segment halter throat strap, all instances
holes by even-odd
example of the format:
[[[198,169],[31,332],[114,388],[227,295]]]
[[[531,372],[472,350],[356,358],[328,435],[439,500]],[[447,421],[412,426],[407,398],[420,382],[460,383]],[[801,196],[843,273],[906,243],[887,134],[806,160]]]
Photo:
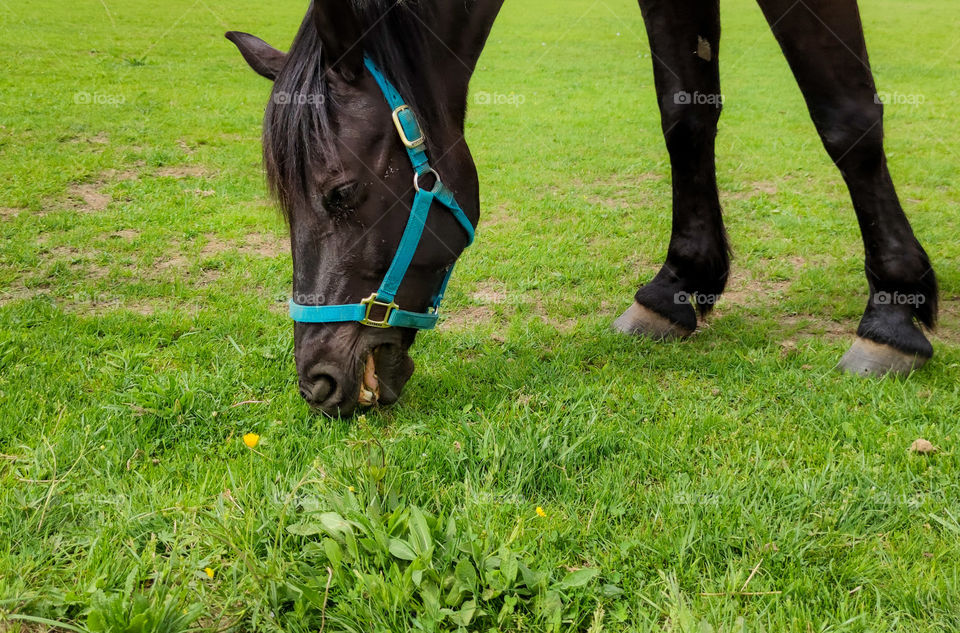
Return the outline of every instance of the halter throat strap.
[[[365,58],[366,67],[376,81],[392,111],[392,119],[414,170],[414,188],[416,192],[408,221],[392,263],[377,291],[358,304],[320,306],[302,305],[290,299],[290,316],[294,321],[302,323],[338,323],[357,322],[369,327],[382,328],[400,327],[421,330],[433,330],[438,320],[438,311],[454,269],[451,265],[427,312],[414,312],[403,310],[396,304],[395,299],[422,238],[430,211],[434,201],[451,213],[467,234],[468,246],[474,241],[475,229],[456,201],[453,193],[442,182],[430,165],[426,151],[426,140],[416,115],[393,85],[371,59]],[[420,179],[432,174],[436,181],[431,191],[420,188]]]

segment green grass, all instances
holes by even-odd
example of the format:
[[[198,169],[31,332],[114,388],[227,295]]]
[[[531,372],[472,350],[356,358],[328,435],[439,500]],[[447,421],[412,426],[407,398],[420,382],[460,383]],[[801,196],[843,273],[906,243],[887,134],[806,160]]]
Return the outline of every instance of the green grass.
[[[719,177],[736,258],[730,296],[693,341],[660,345],[613,335],[608,325],[658,267],[669,233],[669,171],[659,132],[648,50],[639,12],[628,0],[508,1],[480,64],[472,89],[513,97],[520,105],[472,106],[467,132],[482,175],[484,215],[477,244],[463,259],[449,294],[445,327],[421,336],[413,352],[419,368],[398,406],[354,420],[329,421],[311,414],[297,395],[291,328],[282,308],[292,279],[282,223],[267,200],[259,163],[259,126],[270,86],[249,71],[222,32],[247,29],[285,47],[305,9],[301,2],[52,3],[0,4],[0,51],[7,63],[0,90],[0,631],[40,631],[57,623],[89,630],[380,631],[428,630],[757,631],[955,631],[960,629],[960,466],[958,462],[960,254],[955,175],[960,164],[960,85],[955,70],[955,6],[948,0],[864,2],[864,21],[881,92],[924,96],[924,104],[887,107],[887,145],[898,192],[942,279],[944,311],[933,364],[906,380],[863,381],[831,371],[852,338],[866,298],[859,233],[843,184],[820,146],[797,89],[756,5],[744,0],[726,2],[722,62],[726,104],[719,141]],[[926,457],[907,450],[921,436],[940,448]],[[249,431],[263,437],[254,452],[240,440]]]

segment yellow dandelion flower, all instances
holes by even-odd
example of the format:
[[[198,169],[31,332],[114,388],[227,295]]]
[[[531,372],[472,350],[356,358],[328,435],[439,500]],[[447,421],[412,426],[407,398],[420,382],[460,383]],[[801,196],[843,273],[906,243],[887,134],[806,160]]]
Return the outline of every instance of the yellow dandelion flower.
[[[259,434],[253,433],[248,433],[243,436],[243,441],[246,446],[251,449],[255,448],[259,444],[260,438]]]
[[[542,507],[538,506],[536,509],[536,513],[539,517],[543,518],[547,518],[547,514]]]
[[[215,575],[215,573],[213,569],[209,567],[208,567],[204,569],[205,574],[209,577],[207,578],[213,579]]]
[[[355,490],[354,486],[348,486],[348,490],[352,493],[356,491]]]

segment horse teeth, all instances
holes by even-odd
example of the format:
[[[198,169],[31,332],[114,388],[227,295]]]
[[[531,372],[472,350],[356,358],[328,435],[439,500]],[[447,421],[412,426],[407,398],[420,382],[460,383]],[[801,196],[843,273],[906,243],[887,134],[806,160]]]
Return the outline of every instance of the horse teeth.
[[[362,406],[373,406],[378,402],[380,393],[379,390],[379,383],[376,371],[374,356],[372,352],[367,355],[364,371],[363,380],[360,391],[359,402]]]
[[[372,406],[376,404],[378,400],[377,395],[364,387],[362,387],[360,391],[359,400],[359,404],[363,406]]]

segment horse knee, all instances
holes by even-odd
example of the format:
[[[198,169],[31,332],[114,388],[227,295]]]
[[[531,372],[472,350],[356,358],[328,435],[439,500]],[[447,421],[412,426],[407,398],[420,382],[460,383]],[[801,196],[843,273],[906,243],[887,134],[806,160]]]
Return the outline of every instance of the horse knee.
[[[814,117],[824,145],[833,162],[843,170],[873,170],[882,164],[884,154],[883,143],[883,106],[874,99],[868,102],[856,102],[830,107],[814,108]]]
[[[718,123],[722,108],[720,95],[704,95],[697,93],[679,92],[673,95],[669,95],[661,107],[663,129],[667,148],[673,157],[691,151],[697,151],[704,147],[712,147],[716,137]]]

